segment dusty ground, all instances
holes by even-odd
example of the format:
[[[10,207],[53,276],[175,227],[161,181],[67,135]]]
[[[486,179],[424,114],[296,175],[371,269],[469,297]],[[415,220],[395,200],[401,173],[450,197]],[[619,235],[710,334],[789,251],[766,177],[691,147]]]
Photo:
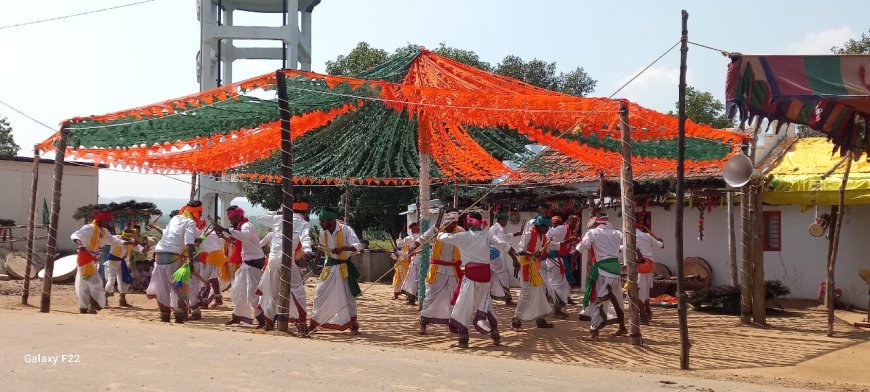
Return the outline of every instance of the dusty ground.
[[[632,347],[626,338],[609,338],[597,343],[582,341],[589,325],[576,321],[577,308],[570,308],[570,320],[554,320],[555,329],[540,330],[528,325],[519,333],[507,328],[514,308],[496,305],[504,347],[495,348],[484,335],[472,335],[471,347],[466,354],[626,370],[655,374],[739,381],[799,388],[870,391],[870,376],[866,366],[870,359],[870,331],[857,329],[840,320],[835,326],[836,334],[831,338],[825,337],[826,313],[811,303],[785,300],[786,310],[772,311],[768,318],[769,328],[739,327],[737,317],[689,312],[692,372],[678,371],[679,351],[676,310],[655,308],[655,318],[651,326],[643,328],[644,347]],[[444,328],[433,327],[427,336],[416,335],[417,308],[393,299],[388,286],[375,284],[359,300],[360,320],[364,334],[357,338],[341,332],[326,331],[315,333],[315,340],[457,352],[451,345],[456,339]],[[52,311],[108,321],[119,318],[157,324],[156,303],[139,294],[130,295],[134,307],[126,309],[110,308],[95,316],[78,315],[72,284],[53,286]],[[20,305],[21,281],[0,282],[0,309],[37,313],[41,289],[40,281],[32,289],[31,302],[36,308]],[[188,323],[185,327],[250,333],[254,328],[247,326],[225,327],[222,322],[229,318],[230,306],[204,311],[203,320]],[[109,304],[117,304],[117,297],[112,297]],[[313,291],[313,281],[309,281],[309,290]]]

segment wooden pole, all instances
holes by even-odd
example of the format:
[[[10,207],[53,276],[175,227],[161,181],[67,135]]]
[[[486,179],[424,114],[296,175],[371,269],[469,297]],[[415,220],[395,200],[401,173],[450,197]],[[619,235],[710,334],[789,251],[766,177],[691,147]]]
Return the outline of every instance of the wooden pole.
[[[59,220],[63,173],[64,169],[64,161],[69,131],[69,123],[65,121],[62,125],[57,143],[56,148],[52,194],[52,203],[48,234],[47,252],[45,266],[45,274],[46,278],[43,281],[43,291],[40,304],[40,312],[47,313],[50,311],[52,282],[54,264],[57,254],[56,248],[57,244],[57,231]]]
[[[599,203],[598,208],[596,212],[604,211],[605,203],[604,198],[605,200],[605,184],[606,186],[604,173],[603,171],[599,173]]]
[[[726,212],[727,216],[728,238],[729,262],[731,277],[731,285],[735,287],[738,285],[738,271],[737,264],[736,243],[736,239],[734,229],[733,202],[733,192],[726,192],[727,205]]]
[[[31,196],[28,225],[26,263],[24,278],[24,284],[22,296],[22,305],[28,305],[30,286],[30,278],[33,261],[33,256],[35,252],[34,240],[35,220],[37,200],[39,165],[40,156],[38,147],[34,146],[34,153]],[[46,279],[51,279],[51,276],[47,276]]]
[[[753,277],[752,286],[752,312],[753,322],[759,325],[766,325],[766,295],[764,283],[764,255],[763,232],[763,197],[764,189],[763,180],[761,183],[756,189],[753,195],[754,199],[753,210],[754,208],[753,221],[753,266],[752,273]]]
[[[632,156],[631,133],[628,117],[628,110],[625,102],[621,102],[620,108],[621,148],[622,157],[621,174],[621,190],[624,245],[624,259],[628,272],[629,320],[629,337],[632,345],[642,345],[638,299],[638,277],[637,264],[638,258],[636,240],[636,224],[632,165],[631,160]]]
[[[676,212],[675,243],[676,249],[678,316],[680,335],[680,369],[689,369],[689,343],[687,319],[687,307],[684,284],[683,227],[683,215],[685,191],[684,186],[685,135],[686,113],[686,74],[687,68],[688,34],[687,24],[689,14],[682,9],[681,56],[678,111],[679,111],[677,174],[676,191],[677,195]]]
[[[289,329],[288,319],[291,291],[290,283],[292,279],[292,263],[294,263],[294,249],[292,240],[293,230],[293,172],[292,168],[293,162],[289,103],[287,94],[286,77],[282,69],[276,72],[279,103],[279,114],[281,129],[281,161],[282,215],[283,219],[282,226],[282,244],[281,279],[279,286],[279,300],[276,318],[276,327],[279,331],[287,333]]]
[[[453,208],[457,208],[458,210],[458,202],[459,198],[458,189],[458,183],[454,180],[453,187]]]
[[[752,228],[752,224],[753,188],[751,183],[743,187],[741,198],[741,232],[742,236],[741,241],[741,265],[742,269],[741,274],[741,300],[740,315],[741,323],[745,325],[751,324],[752,318],[752,297],[753,266],[752,247],[753,243]]]
[[[197,184],[198,176],[196,173],[192,173],[191,180],[191,187],[189,200],[197,200]]]
[[[828,321],[827,336],[833,336],[834,330],[834,311],[836,303],[835,294],[835,283],[834,274],[843,217],[845,214],[844,208],[845,196],[845,192],[853,158],[851,150],[847,154],[847,159],[839,193],[838,210],[835,219],[835,223],[827,266],[826,293],[827,301]]]
[[[430,219],[430,154],[420,151],[419,156],[420,175],[419,182],[419,195],[420,205],[418,205],[420,233],[424,233],[429,229]],[[420,271],[418,277],[418,299],[419,308],[422,309],[422,305],[426,295],[426,288],[425,284],[427,275],[429,270],[430,254],[430,247],[428,242],[422,245],[420,256]],[[425,142],[428,138],[420,137],[421,142]],[[420,150],[424,150],[424,146],[420,145]]]

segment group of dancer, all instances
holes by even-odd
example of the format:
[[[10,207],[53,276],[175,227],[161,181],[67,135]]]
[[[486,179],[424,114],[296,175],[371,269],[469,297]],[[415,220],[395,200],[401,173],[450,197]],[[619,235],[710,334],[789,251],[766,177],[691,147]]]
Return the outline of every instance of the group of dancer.
[[[534,322],[537,328],[554,328],[546,317],[568,318],[564,307],[575,304],[570,295],[576,281],[571,263],[572,255],[589,250],[591,260],[580,319],[590,320],[590,338],[598,339],[600,329],[614,320],[620,325],[614,336],[626,335],[619,256],[623,243],[622,233],[611,226],[605,213],[594,217],[587,223],[588,229],[581,237],[580,218],[539,215],[518,232],[507,232],[509,214],[498,213],[491,228],[479,213],[446,209],[438,223],[421,234],[417,223],[410,224],[406,235],[396,241],[393,293],[395,299],[405,295],[409,304],[417,304],[420,283],[425,284],[425,295],[420,304],[419,334],[426,335],[428,326],[442,324],[459,336],[458,347],[468,347],[470,329],[489,335],[495,345],[501,344],[493,299],[517,306],[510,327],[520,331],[524,322]],[[289,298],[280,297],[284,248],[283,215],[271,212],[255,218],[271,232],[262,240],[242,209],[234,205],[227,209],[229,226],[203,221],[201,201],[191,201],[172,216],[154,248],[154,265],[146,294],[157,301],[161,321],[169,323],[173,314],[176,323],[200,319],[204,309],[222,304],[220,279],[231,280],[232,315],[227,325],[246,323],[265,330],[274,329],[276,321],[284,317],[304,337],[319,328],[350,330],[351,334],[360,334],[356,298],[360,295],[359,274],[350,257],[364,248],[353,229],[337,219],[337,212],[327,207],[318,212],[319,229],[313,234],[309,219],[307,202],[293,202],[292,263],[287,264],[290,270]],[[121,305],[125,307],[129,284],[124,284],[125,259],[129,252],[148,250],[133,233],[108,234],[112,214],[96,211],[94,219],[71,236],[78,249],[79,266],[76,277],[76,291],[81,313],[93,313],[105,306],[106,296],[116,283],[121,293]],[[652,248],[664,244],[644,227],[638,226],[639,276],[641,320],[648,323],[651,317],[648,300],[652,279]],[[312,274],[311,264],[322,266],[309,318],[302,265]],[[94,272],[95,255],[103,245],[111,246],[106,285]],[[425,276],[421,276],[420,252],[425,244],[431,245],[431,260]],[[516,303],[512,295],[509,266],[513,266],[520,288]],[[283,313],[278,311],[282,298],[288,305]],[[511,244],[512,237],[521,237],[517,248]],[[268,255],[262,250],[268,242]]]

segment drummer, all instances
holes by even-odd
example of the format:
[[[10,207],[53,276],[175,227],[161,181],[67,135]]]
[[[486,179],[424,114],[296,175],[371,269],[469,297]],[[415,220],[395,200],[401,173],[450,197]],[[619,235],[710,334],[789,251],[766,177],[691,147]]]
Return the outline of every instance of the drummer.
[[[121,240],[111,235],[106,228],[112,223],[112,214],[108,211],[95,211],[93,222],[84,225],[70,236],[77,248],[77,269],[75,281],[75,287],[80,313],[85,314],[95,314],[106,305],[106,298],[102,279],[96,271],[94,263],[95,257],[103,245],[114,246],[123,246],[134,243],[133,239]]]

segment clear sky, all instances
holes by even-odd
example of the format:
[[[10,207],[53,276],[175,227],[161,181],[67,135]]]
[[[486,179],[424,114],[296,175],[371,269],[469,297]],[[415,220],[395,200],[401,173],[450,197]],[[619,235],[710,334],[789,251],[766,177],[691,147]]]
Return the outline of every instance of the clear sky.
[[[313,70],[323,72],[325,61],[346,53],[361,40],[390,51],[411,42],[434,48],[440,43],[474,51],[494,65],[507,54],[556,62],[563,72],[581,65],[599,83],[594,96],[606,96],[680,38],[680,9],[689,10],[689,40],[726,50],[747,53],[820,54],[869,29],[870,1],[805,2],[787,1],[571,1],[455,0],[449,1],[323,0],[313,13]],[[199,28],[195,0],[160,0],[150,3],[96,14],[10,29],[0,29],[0,99],[54,127],[67,117],[104,113],[159,101],[197,91],[195,57],[199,47]],[[679,53],[676,49],[619,95],[662,112],[672,109],[677,98]],[[190,185],[160,176],[102,171],[100,185],[100,196],[185,197]],[[125,4],[133,0],[36,0],[2,3],[0,26]],[[727,59],[710,50],[690,46],[688,83],[723,99]],[[0,116],[8,117],[14,128],[14,139],[23,148],[19,155],[32,156],[32,146],[53,132],[0,105]],[[235,70],[236,80],[276,70],[280,65],[273,61],[238,61]],[[279,23],[278,16],[236,16],[237,23]]]

